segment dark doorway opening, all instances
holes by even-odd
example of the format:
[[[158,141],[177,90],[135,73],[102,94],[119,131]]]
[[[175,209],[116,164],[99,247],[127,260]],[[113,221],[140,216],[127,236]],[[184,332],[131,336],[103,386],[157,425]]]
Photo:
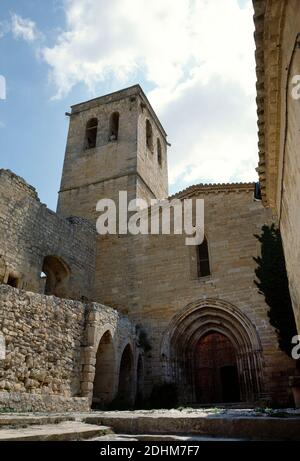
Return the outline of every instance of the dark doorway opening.
[[[197,402],[202,404],[217,403],[231,403],[240,401],[240,393],[238,375],[236,361],[236,354],[234,346],[231,342],[225,335],[215,332],[211,332],[200,339],[196,347],[195,354],[195,386]]]
[[[220,369],[223,398],[222,401],[225,403],[236,402],[240,400],[239,382],[238,379],[237,367],[229,365],[230,366],[225,366]]]
[[[120,409],[125,408],[130,408],[133,404],[133,355],[129,343],[124,350],[122,356],[120,364],[119,381],[117,400],[118,405]]]
[[[10,274],[8,278],[7,285],[8,285],[14,288],[18,288],[18,282],[19,282],[18,278],[11,275]]]
[[[92,409],[105,409],[110,404],[113,399],[114,395],[115,362],[115,357],[113,341],[111,334],[108,330],[102,337],[99,344],[96,356],[95,375],[93,389]]]

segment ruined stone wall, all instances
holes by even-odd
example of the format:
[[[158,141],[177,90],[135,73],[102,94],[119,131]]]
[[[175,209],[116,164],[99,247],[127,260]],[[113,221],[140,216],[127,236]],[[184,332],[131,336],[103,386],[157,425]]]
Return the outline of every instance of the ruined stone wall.
[[[21,178],[6,170],[0,170],[0,194],[1,198],[0,207],[0,281],[6,283],[11,274],[17,279],[17,288],[38,292],[43,292],[44,288],[41,278],[41,273],[43,266],[44,258],[48,256],[54,256],[62,260],[68,268],[70,273],[67,284],[64,288],[63,296],[74,299],[92,298],[91,288],[94,275],[96,245],[95,247],[96,232],[91,224],[82,219],[76,218],[65,219],[48,209],[39,201],[36,191]]]
[[[18,290],[5,285],[0,285],[0,333],[5,337],[6,351],[6,359],[0,361],[0,392],[17,393],[21,395],[21,401],[23,393],[41,396],[37,398],[42,401],[43,396],[62,396],[68,399],[81,396],[80,380],[81,372],[81,349],[85,325],[85,309],[83,304],[77,301],[64,300],[49,296]],[[27,401],[30,399],[24,396]],[[55,399],[49,400],[55,402]]]
[[[4,285],[0,285],[0,333],[5,341],[5,358],[0,359],[0,407],[19,410],[48,411],[87,410],[91,405],[95,372],[97,350],[102,336],[109,330],[113,339],[115,354],[112,363],[107,364],[106,373],[112,376],[110,386],[113,391],[113,397],[117,394],[121,357],[124,349],[129,343],[132,351],[133,361],[132,373],[130,383],[133,400],[135,395],[136,371],[138,352],[135,327],[128,319],[109,307],[94,303],[86,305],[80,302],[27,292]]]

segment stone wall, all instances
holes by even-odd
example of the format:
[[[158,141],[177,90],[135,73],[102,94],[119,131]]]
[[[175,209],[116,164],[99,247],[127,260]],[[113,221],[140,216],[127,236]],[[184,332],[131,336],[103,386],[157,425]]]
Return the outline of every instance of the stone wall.
[[[280,115],[282,122],[279,168],[279,179],[277,187],[277,206],[280,226],[283,242],[291,296],[298,330],[300,334],[300,269],[299,265],[300,257],[300,211],[299,207],[300,199],[300,158],[299,154],[300,136],[299,126],[300,116],[300,100],[292,99],[292,78],[296,75],[300,75],[300,14],[299,3],[295,0],[287,1],[284,26],[282,34],[282,63],[281,70],[282,74],[281,107]]]
[[[12,288],[4,285],[0,285],[0,332],[4,335],[6,346],[6,359],[0,362],[0,391],[5,391],[11,393],[25,393],[43,395],[59,395],[68,398],[81,395],[80,381],[81,369],[81,349],[85,325],[85,309],[83,304],[77,301],[64,300],[49,296],[45,296]]]
[[[292,98],[292,78],[296,75],[300,75],[300,51],[299,47],[300,19],[299,0],[288,0],[284,2],[259,0],[254,0],[256,33],[257,91],[259,138],[259,153],[260,161],[258,170],[260,175],[264,204],[276,212],[282,236],[291,294],[298,329],[300,333],[300,270],[299,265],[300,249],[298,243],[300,239],[300,217],[299,208],[300,192],[299,131],[300,101]]]
[[[40,203],[36,191],[21,178],[6,170],[0,170],[0,282],[9,283],[9,277],[13,277],[16,287],[31,291],[43,292],[45,287],[41,278],[45,257],[52,256],[63,262],[69,273],[68,279],[62,293],[63,297],[75,299],[92,299],[91,288],[94,275],[95,259],[95,247],[96,231],[86,220],[78,218],[71,218],[65,219],[57,215]]]
[[[198,278],[196,248],[185,245],[185,236],[178,235],[114,236],[100,237],[101,257],[97,259],[98,274],[95,280],[95,295],[105,303],[126,313],[137,323],[142,324],[146,331],[152,348],[146,361],[146,386],[149,394],[153,385],[161,383],[164,379],[166,365],[162,356],[162,342],[175,316],[185,311],[190,303],[201,303],[206,300],[217,300],[228,303],[247,317],[257,333],[261,347],[263,383],[264,392],[269,398],[279,401],[287,401],[288,375],[294,368],[294,363],[280,351],[274,329],[270,325],[267,314],[268,307],[254,284],[256,264],[252,258],[259,254],[260,246],[253,234],[259,234],[264,223],[272,223],[272,214],[264,209],[261,203],[253,200],[254,184],[235,185],[195,186],[177,196],[182,197],[203,198],[205,202],[205,232],[208,240],[211,271],[211,276]]]
[[[109,330],[113,338],[115,350],[114,362],[107,364],[107,374],[111,366],[113,379],[110,384],[114,398],[118,391],[118,381],[122,354],[125,346],[130,344],[134,360],[130,384],[133,399],[135,390],[135,380],[134,367],[136,362],[137,350],[135,339],[135,328],[127,318],[108,307],[96,304],[86,305],[78,301],[67,300],[20,290],[4,285],[0,285],[0,333],[4,337],[6,349],[5,359],[0,361],[0,407],[19,410],[50,411],[85,410],[91,407],[97,350],[102,336]]]

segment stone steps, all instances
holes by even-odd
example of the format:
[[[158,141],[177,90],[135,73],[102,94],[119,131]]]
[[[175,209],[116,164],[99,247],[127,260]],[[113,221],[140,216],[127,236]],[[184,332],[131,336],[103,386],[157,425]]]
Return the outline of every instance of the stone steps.
[[[93,424],[89,424],[78,421],[65,421],[63,422],[59,422],[55,424],[45,424],[22,427],[19,425],[13,428],[4,428],[0,429],[0,441],[74,441],[92,439],[97,437],[106,436],[112,432],[110,428]]]
[[[76,417],[69,415],[71,416],[65,415],[38,415],[16,414],[9,414],[5,415],[0,415],[0,429],[7,426],[14,427],[25,427],[29,425],[38,425],[51,424],[55,424],[68,421],[74,421]]]
[[[295,441],[300,440],[300,418],[265,417],[229,416],[197,416],[193,415],[185,416],[169,416],[162,414],[141,414],[133,412],[107,412],[101,413],[99,412],[84,418],[85,423],[109,426],[116,434],[129,434],[136,438],[136,434],[149,434],[158,437],[172,434],[178,436],[188,434],[193,437],[203,437],[223,439],[270,440],[286,440]]]
[[[91,439],[91,441],[124,441],[122,442],[132,441],[155,442],[160,441],[164,442],[168,441],[181,442],[189,442],[194,441],[201,442],[214,441],[212,442],[221,441],[231,442],[236,441],[247,441],[247,439],[229,438],[202,436],[198,436],[194,434],[183,434],[185,435],[172,434],[116,434],[112,433],[112,434],[105,435]]]
[[[133,412],[125,411],[64,414],[60,415],[54,414],[43,415],[39,414],[12,414],[0,416],[0,441],[54,441],[58,440],[67,441],[83,440],[98,441],[149,441],[201,441],[284,440],[300,440],[300,415],[290,415],[286,417],[252,416],[238,416],[230,414],[215,415],[199,413],[198,411],[182,413],[176,410],[166,411]]]

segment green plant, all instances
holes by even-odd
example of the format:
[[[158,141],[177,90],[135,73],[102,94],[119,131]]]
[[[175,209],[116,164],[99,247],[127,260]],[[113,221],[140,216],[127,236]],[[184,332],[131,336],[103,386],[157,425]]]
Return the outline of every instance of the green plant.
[[[258,288],[260,293],[264,295],[266,303],[269,307],[268,315],[271,325],[275,328],[278,338],[279,346],[287,355],[291,356],[292,342],[291,344],[292,337],[296,335],[297,331],[295,321],[289,290],[288,280],[281,237],[279,229],[273,224],[270,226],[264,225],[262,228],[262,235],[255,235],[261,244],[261,256],[254,259],[257,264],[255,272],[257,278],[254,282]]]

